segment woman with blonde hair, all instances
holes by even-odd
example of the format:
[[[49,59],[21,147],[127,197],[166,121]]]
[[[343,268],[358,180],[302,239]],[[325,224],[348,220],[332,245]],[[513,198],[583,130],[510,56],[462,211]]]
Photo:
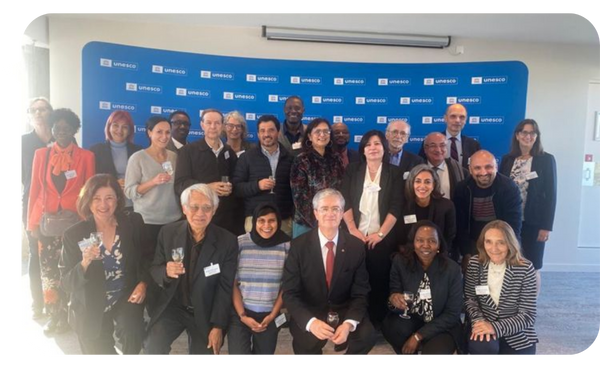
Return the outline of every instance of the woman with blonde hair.
[[[487,224],[482,231],[477,243],[478,254],[470,259],[465,278],[465,307],[471,327],[471,331],[468,345],[470,354],[535,354],[538,340],[534,327],[536,316],[536,278],[533,264],[522,256],[520,246],[513,229],[504,221],[496,220]]]

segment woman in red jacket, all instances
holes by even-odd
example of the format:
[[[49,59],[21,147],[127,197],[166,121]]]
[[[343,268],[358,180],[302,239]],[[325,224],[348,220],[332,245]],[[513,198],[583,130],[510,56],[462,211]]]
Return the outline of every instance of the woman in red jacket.
[[[62,234],[55,236],[46,236],[40,232],[40,221],[44,212],[52,214],[62,210],[68,210],[76,213],[76,202],[80,191],[87,179],[95,174],[95,162],[93,153],[78,147],[74,138],[81,124],[77,115],[68,109],[57,109],[50,115],[48,123],[55,141],[50,147],[41,148],[36,151],[34,158],[28,208],[28,223],[27,228],[39,240],[38,244],[44,300],[50,319],[44,328],[44,333],[59,333],[67,330],[65,302],[64,292],[59,289],[60,277],[58,263],[61,247]]]

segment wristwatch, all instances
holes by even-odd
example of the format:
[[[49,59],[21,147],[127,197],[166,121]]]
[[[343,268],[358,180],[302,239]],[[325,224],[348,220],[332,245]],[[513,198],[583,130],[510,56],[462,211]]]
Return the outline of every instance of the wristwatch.
[[[376,234],[382,239],[384,238],[384,236],[383,232],[380,232]]]

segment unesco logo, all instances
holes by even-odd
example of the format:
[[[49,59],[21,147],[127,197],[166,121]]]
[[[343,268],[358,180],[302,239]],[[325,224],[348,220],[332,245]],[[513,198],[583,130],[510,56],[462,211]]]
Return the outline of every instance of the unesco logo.
[[[439,78],[425,78],[424,81],[424,85],[428,86],[437,85],[457,85],[458,83],[458,78],[454,77],[443,77]]]
[[[182,88],[176,88],[176,94],[177,96],[190,97],[209,98],[211,94],[210,95],[210,91],[197,90]]]
[[[204,79],[212,79],[225,80],[229,80],[231,81],[235,79],[234,77],[234,73],[226,72],[222,72],[210,71],[202,70],[200,73],[200,77]]]
[[[126,84],[126,91],[137,92],[151,93],[158,94],[162,94],[162,87],[160,86],[141,84],[140,84],[128,82]]]
[[[333,122],[336,123],[356,124],[361,124],[365,122],[365,117],[363,116],[334,116],[333,118]]]
[[[334,85],[338,85],[357,86],[362,86],[366,85],[366,79],[362,78],[346,78],[336,77],[338,78],[334,78]]]
[[[416,98],[410,97],[401,97],[400,100],[400,104],[403,105],[409,105],[413,104],[422,105],[428,105],[433,104],[434,100],[434,98],[430,97],[414,97]]]
[[[268,95],[268,102],[275,103],[281,102],[282,103],[286,101],[289,96],[285,95],[284,96],[280,95]]]
[[[168,67],[163,66],[159,65],[152,65],[152,73],[161,74],[167,74],[179,76],[186,76],[187,74],[187,70],[182,68]]]
[[[376,123],[379,124],[387,124],[387,117],[385,116],[378,116],[376,120]]]
[[[488,84],[504,84],[508,83],[508,77],[506,76],[489,76],[485,77],[472,77],[471,80],[471,84],[475,85]]]
[[[255,121],[256,119],[256,114],[254,113],[246,113],[245,115],[245,119],[249,121]]]
[[[343,104],[344,100],[343,97],[333,96],[312,96],[311,100],[313,104]]]
[[[469,118],[469,124],[504,124],[504,117],[502,116],[473,116]]]
[[[100,65],[103,67],[112,67],[112,60],[108,59],[105,59],[101,58],[100,61]]]
[[[231,100],[252,101],[256,101],[256,95],[254,94],[249,93],[229,92],[223,92],[223,99],[227,100]]]
[[[132,104],[118,103],[114,103],[107,101],[99,101],[99,109],[102,110],[123,110],[133,112],[137,111],[136,110],[136,105]]]
[[[169,107],[155,106],[151,106],[149,111],[153,114],[159,114],[157,115],[166,114],[170,114],[176,111],[187,111],[183,108]]]
[[[113,60],[109,59],[101,58],[100,61],[100,66],[105,67],[112,68],[125,69],[138,71],[138,64],[134,62],[122,61]]]
[[[381,86],[408,86],[411,84],[411,80],[406,78],[402,79],[398,78],[393,79],[385,78],[379,78],[378,81],[378,85]]]
[[[422,119],[422,124],[445,124],[444,118],[442,117],[423,116]]]
[[[388,124],[396,121],[401,121],[410,122],[410,117],[406,116],[391,116],[387,117]]]
[[[457,104],[455,103],[466,104],[480,104],[481,102],[481,97],[479,96],[470,96],[468,97],[447,97],[446,102],[448,105]]]
[[[290,79],[290,83],[293,84],[302,84],[319,85],[322,83],[322,79],[319,77],[309,77],[295,76],[291,76]]]
[[[261,75],[246,74],[246,80],[247,82],[258,83],[279,83],[279,77],[277,76]]]

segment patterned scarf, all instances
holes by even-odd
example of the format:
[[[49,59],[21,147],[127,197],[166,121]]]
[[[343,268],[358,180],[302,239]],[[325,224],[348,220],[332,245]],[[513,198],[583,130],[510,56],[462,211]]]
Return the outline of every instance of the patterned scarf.
[[[56,142],[52,147],[53,153],[50,158],[50,162],[49,163],[52,168],[52,175],[57,176],[62,172],[64,172],[68,170],[73,162],[72,157],[72,153],[75,145],[72,143],[64,149],[60,147]]]

